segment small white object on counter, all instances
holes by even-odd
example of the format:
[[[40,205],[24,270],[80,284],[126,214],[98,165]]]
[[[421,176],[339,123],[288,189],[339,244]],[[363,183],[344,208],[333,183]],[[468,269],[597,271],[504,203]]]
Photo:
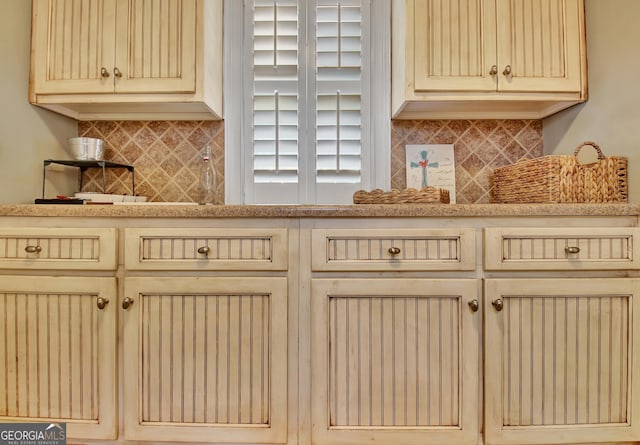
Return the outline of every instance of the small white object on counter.
[[[74,195],[75,198],[100,203],[122,203],[145,202],[148,197],[142,196],[133,196],[129,195],[109,194],[99,193],[85,192],[79,192]]]

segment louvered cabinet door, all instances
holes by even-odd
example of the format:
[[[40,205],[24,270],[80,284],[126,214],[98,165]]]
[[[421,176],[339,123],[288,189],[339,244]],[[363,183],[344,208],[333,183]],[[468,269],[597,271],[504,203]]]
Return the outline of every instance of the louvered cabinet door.
[[[113,64],[114,60],[116,0],[34,0],[33,6],[32,49],[32,75],[33,89],[36,94],[95,93],[112,93],[114,89]]]
[[[196,42],[197,30],[196,23],[197,5],[196,0],[118,0],[115,65],[123,75],[116,79],[116,93],[191,93],[195,91],[196,53]]]
[[[498,87],[499,91],[578,92],[582,91],[582,65],[584,46],[584,6],[581,0],[550,0],[540,1],[518,0],[497,0],[498,52]],[[508,68],[512,74],[504,74]]]
[[[311,377],[312,441],[316,445],[333,444],[395,444],[416,445],[453,443],[475,445],[478,440],[478,384],[480,312],[474,312],[468,304],[477,298],[479,283],[472,279],[443,280],[427,279],[344,279],[312,279],[312,347]]]
[[[117,435],[117,369],[116,341],[117,337],[116,314],[116,278],[31,276],[1,276],[0,281],[0,406],[0,422],[66,422],[68,439],[115,439]],[[109,301],[103,307],[100,298]]]
[[[407,20],[413,20],[414,38],[414,89],[419,92],[438,91],[495,91],[497,87],[495,75],[491,74],[491,68],[496,62],[495,0],[461,0],[449,2],[443,2],[439,0],[413,0],[408,2]],[[411,8],[415,9],[411,15]]]
[[[487,279],[485,286],[485,443],[490,444],[542,444],[631,442],[640,440],[640,400],[638,391],[640,339],[638,322],[634,319],[640,308],[638,303],[640,280],[633,278],[565,279]]]
[[[285,443],[287,439],[287,279],[278,277],[206,278],[168,278],[133,277],[125,279],[125,295],[134,302],[124,311],[125,338],[124,345],[124,424],[125,438],[131,440],[180,442],[185,441],[207,443]]]

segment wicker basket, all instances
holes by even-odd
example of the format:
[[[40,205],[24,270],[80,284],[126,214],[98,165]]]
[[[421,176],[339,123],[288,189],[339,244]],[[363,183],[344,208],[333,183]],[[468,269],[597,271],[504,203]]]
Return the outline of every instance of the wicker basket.
[[[520,161],[512,165],[495,169],[493,173],[493,185],[491,191],[491,202],[498,203],[581,203],[628,202],[627,177],[627,159],[622,157],[605,157],[597,144],[593,142],[584,142],[575,149],[574,155],[555,155]],[[591,146],[597,151],[598,161],[588,164],[581,164],[576,156],[584,146]]]
[[[353,200],[354,204],[393,204],[410,203],[415,204],[438,203],[450,203],[450,197],[449,191],[445,189],[437,189],[433,187],[426,187],[420,190],[409,188],[402,190],[393,189],[387,192],[380,189],[375,189],[369,192],[362,190],[355,192],[353,196]]]

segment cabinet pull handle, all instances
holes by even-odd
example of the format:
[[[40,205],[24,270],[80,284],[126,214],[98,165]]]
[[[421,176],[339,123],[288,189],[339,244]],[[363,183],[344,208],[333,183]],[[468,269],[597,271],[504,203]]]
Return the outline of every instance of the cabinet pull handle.
[[[100,71],[100,74],[102,78],[106,78],[110,77],[110,74],[108,70],[104,67],[102,67]]]
[[[497,75],[498,71],[498,69],[497,65],[492,65],[490,70],[489,73],[492,77],[493,76]]]
[[[391,255],[396,255],[400,254],[401,250],[399,247],[391,247],[388,249],[388,253]]]
[[[109,301],[108,299],[102,297],[98,297],[96,301],[96,302],[98,309],[103,310],[104,310]]]
[[[475,299],[468,302],[469,307],[471,310],[471,311],[475,313],[476,312],[479,310],[479,303],[477,299]]]
[[[30,245],[25,247],[25,252],[30,253],[39,253],[42,251],[42,247],[38,245],[34,246]]]
[[[123,299],[122,303],[122,307],[125,311],[126,310],[134,303],[134,300],[128,297],[127,297]]]
[[[201,246],[203,247],[199,247],[197,250],[198,253],[207,256],[210,252],[210,247],[208,246]]]
[[[566,254],[577,254],[580,252],[580,248],[576,246],[569,246],[564,249]]]
[[[114,67],[114,76],[118,78],[121,78],[122,76],[122,72],[116,67]]]
[[[504,71],[503,70],[503,75],[507,76],[511,76],[512,74],[512,69],[511,65],[506,65]]]
[[[497,300],[492,301],[492,304],[496,310],[497,311],[499,312],[502,311],[503,307],[504,307],[503,300],[499,299],[495,299]]]

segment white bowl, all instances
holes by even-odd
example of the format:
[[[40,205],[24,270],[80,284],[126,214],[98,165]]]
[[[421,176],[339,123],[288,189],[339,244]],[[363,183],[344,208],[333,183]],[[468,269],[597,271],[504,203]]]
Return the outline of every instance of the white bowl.
[[[75,160],[102,160],[104,157],[104,141],[101,139],[85,137],[76,137],[72,138],[69,138],[67,142],[73,156]]]

